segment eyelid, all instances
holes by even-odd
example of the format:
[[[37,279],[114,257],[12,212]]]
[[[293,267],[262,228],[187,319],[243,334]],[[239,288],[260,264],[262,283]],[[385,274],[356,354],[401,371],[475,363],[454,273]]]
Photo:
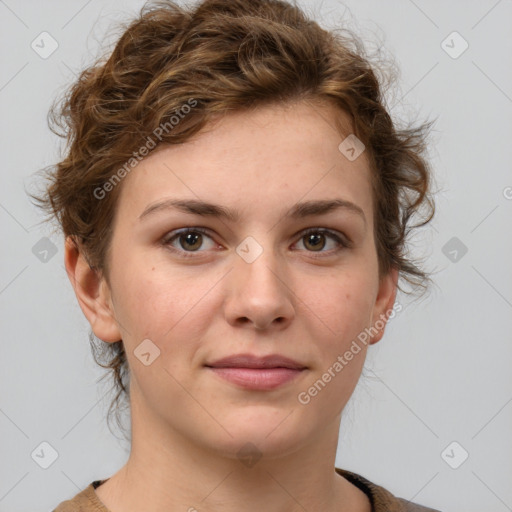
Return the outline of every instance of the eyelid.
[[[195,226],[188,227],[182,228],[168,232],[161,240],[161,244],[173,252],[178,253],[184,257],[193,257],[205,251],[186,251],[181,249],[177,249],[171,246],[171,242],[172,242],[180,237],[189,233],[200,233],[203,235],[205,235],[213,241],[213,237],[208,229],[203,227]]]
[[[321,227],[311,227],[303,230],[296,234],[297,241],[293,245],[299,242],[304,237],[311,233],[327,235],[339,245],[337,248],[327,251],[305,251],[314,257],[326,257],[339,252],[344,249],[350,249],[353,245],[352,241],[343,233],[332,229]],[[181,249],[177,249],[171,246],[170,243],[181,236],[191,233],[200,233],[213,240],[214,238],[209,229],[198,226],[191,226],[171,231],[164,236],[161,240],[162,245],[179,254],[185,257],[193,257],[205,251],[198,250],[196,251],[186,251]]]
[[[308,228],[304,230],[299,233],[299,239],[311,233],[319,233],[328,235],[342,245],[347,248],[351,248],[353,244],[349,237],[343,233],[336,230],[331,229],[322,227],[311,227],[313,228]]]

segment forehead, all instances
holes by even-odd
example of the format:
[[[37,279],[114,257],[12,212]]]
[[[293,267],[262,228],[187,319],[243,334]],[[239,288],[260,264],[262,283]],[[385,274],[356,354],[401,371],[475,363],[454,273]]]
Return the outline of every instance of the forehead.
[[[365,152],[351,162],[339,148],[340,144],[350,133],[348,116],[331,106],[302,103],[270,105],[252,110],[235,112],[218,119],[183,144],[160,146],[142,161],[124,178],[117,213],[131,217],[137,216],[151,203],[166,198],[190,198],[225,205],[249,215],[253,209],[260,219],[282,210],[300,201],[320,199],[343,199],[356,203],[366,212],[370,221],[372,204],[369,166]],[[336,123],[337,119],[345,128],[341,134]]]

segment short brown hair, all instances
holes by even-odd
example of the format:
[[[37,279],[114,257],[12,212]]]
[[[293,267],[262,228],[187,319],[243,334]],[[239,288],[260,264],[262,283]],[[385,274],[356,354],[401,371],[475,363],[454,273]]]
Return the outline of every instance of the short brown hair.
[[[435,211],[430,192],[432,178],[428,163],[423,156],[427,132],[432,123],[398,129],[387,112],[381,84],[359,38],[350,32],[324,30],[295,5],[280,0],[205,0],[187,10],[170,1],[148,2],[121,36],[111,54],[83,71],[62,100],[51,107],[49,120],[52,131],[67,139],[66,156],[46,173],[49,182],[43,196],[34,198],[50,215],[56,217],[65,236],[74,236],[91,265],[108,280],[108,252],[120,186],[109,187],[109,193],[99,200],[97,192],[134,156],[134,151],[168,119],[193,99],[195,105],[158,139],[158,144],[185,142],[217,116],[266,104],[308,100],[326,102],[348,114],[353,124],[353,133],[365,144],[372,171],[375,237],[380,275],[386,274],[393,267],[398,269],[401,277],[415,287],[424,288],[430,277],[407,256],[405,243],[409,231],[430,221]],[[129,374],[122,341],[97,345],[91,333],[91,344],[96,363],[112,370],[117,393],[108,415],[123,393],[129,394],[125,379]],[[426,213],[418,224],[410,226],[410,218],[425,207]]]

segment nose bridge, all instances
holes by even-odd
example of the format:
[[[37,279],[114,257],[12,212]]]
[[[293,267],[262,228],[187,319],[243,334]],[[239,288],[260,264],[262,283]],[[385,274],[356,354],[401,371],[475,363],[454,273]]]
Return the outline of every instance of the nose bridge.
[[[262,328],[267,327],[274,322],[282,324],[284,320],[290,320],[294,311],[292,299],[293,294],[286,283],[285,267],[281,261],[271,242],[272,237],[260,235],[260,240],[264,239],[263,243],[250,236],[243,240],[237,247],[233,270],[230,274],[229,288],[230,292],[226,313],[231,322],[250,321],[257,327]]]
[[[271,242],[271,236],[266,236],[264,245],[259,243],[254,237],[248,237],[237,247],[236,251],[239,257],[235,265],[235,269],[238,279],[245,294],[257,296],[261,294],[269,297],[283,294],[283,278],[278,274],[282,273],[282,266]]]

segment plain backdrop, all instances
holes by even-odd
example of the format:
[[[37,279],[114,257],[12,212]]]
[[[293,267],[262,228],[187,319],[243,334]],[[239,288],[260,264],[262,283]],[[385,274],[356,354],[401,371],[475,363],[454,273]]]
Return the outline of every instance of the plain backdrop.
[[[511,233],[512,195],[512,31],[512,4],[511,0],[452,1],[393,0],[302,1],[298,2],[326,26],[347,26],[362,36],[369,49],[394,58],[400,70],[399,82],[388,98],[394,117],[421,120],[437,118],[428,151],[438,187],[436,221],[415,235],[413,254],[425,258],[427,270],[434,272],[434,288],[420,301],[397,297],[404,308],[390,323],[383,340],[370,348],[364,373],[343,417],[336,466],[355,471],[402,497],[450,512],[504,512],[512,509],[512,342],[511,327],[512,299]],[[1,57],[0,218],[2,233],[0,276],[1,345],[0,402],[0,512],[48,512],[96,479],[108,478],[127,461],[127,445],[111,434],[105,420],[110,397],[107,382],[97,382],[104,372],[93,362],[87,338],[89,327],[80,310],[63,267],[63,239],[40,223],[41,217],[24,192],[33,186],[34,172],[57,161],[61,141],[48,130],[46,115],[52,100],[70,84],[79,70],[91,63],[112,24],[128,20],[143,6],[143,1],[56,0],[0,0]],[[48,57],[32,48],[44,36],[46,52],[59,45]]]

